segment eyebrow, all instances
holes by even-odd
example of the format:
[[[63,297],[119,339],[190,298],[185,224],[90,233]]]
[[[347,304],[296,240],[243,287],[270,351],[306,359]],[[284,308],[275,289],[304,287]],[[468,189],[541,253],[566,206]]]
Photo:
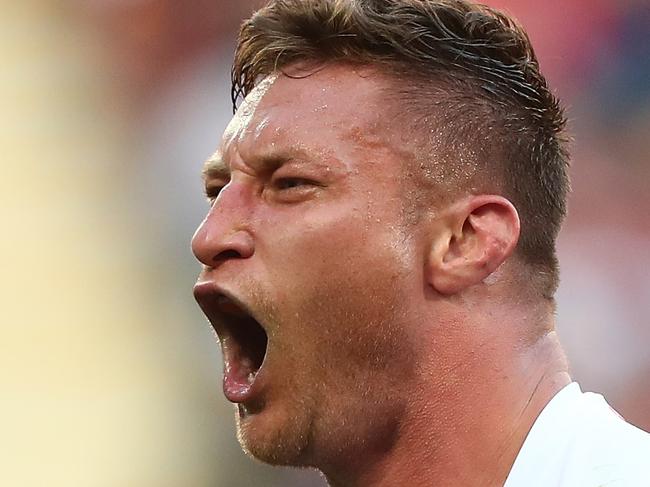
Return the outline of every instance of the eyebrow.
[[[202,171],[202,176],[204,181],[212,178],[223,179],[227,179],[230,175],[230,171],[220,155],[216,154],[208,159],[204,164]]]
[[[305,155],[304,151],[300,150],[293,150],[288,153],[274,153],[264,154],[254,158],[249,164],[256,170],[263,172],[273,172],[283,165],[287,163],[302,159]],[[208,159],[205,163],[202,172],[202,176],[204,180],[215,179],[229,179],[231,170],[222,158],[220,154],[215,154]]]

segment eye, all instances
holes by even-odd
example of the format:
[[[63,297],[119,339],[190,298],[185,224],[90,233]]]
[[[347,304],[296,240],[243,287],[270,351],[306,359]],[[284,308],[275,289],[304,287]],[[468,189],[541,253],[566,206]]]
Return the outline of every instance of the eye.
[[[278,178],[274,183],[275,189],[282,190],[288,190],[305,186],[311,186],[315,184],[311,181],[303,178]]]
[[[314,180],[301,177],[277,177],[272,179],[268,187],[269,195],[275,200],[279,202],[290,203],[296,203],[311,198],[319,188],[323,188],[323,185]]]

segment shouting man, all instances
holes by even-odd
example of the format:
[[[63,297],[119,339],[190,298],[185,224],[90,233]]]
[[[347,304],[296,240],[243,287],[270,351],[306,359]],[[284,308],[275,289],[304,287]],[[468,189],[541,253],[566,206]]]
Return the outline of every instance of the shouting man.
[[[650,436],[621,420],[599,395],[584,393],[568,374],[566,360],[554,330],[554,294],[559,280],[555,241],[565,213],[568,184],[564,113],[545,82],[526,34],[512,19],[497,11],[462,0],[274,0],[243,24],[233,68],[233,103],[244,97],[216,152],[207,162],[203,174],[211,209],[192,240],[193,251],[204,266],[193,294],[219,335],[224,358],[223,392],[237,407],[238,437],[245,451],[270,464],[314,467],[322,471],[332,486],[650,486]]]

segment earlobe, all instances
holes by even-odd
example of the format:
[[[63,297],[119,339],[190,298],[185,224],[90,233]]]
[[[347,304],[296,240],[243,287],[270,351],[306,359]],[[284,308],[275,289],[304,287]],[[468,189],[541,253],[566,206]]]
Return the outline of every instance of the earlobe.
[[[493,272],[513,253],[519,237],[520,225],[518,214],[512,203],[502,196],[494,195],[473,195],[455,204],[440,219],[439,226],[431,243],[427,262],[426,274],[429,284],[438,292],[445,295],[456,294],[473,285],[479,283]]]

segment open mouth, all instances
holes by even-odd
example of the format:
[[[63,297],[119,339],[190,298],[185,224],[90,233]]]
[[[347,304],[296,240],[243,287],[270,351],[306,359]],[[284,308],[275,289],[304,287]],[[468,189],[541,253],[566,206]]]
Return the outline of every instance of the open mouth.
[[[224,360],[224,380],[223,385],[225,397],[232,402],[241,403],[251,398],[253,385],[258,374],[263,365],[267,350],[268,336],[264,328],[246,308],[246,307],[227,296],[221,294],[216,297],[214,305],[211,321],[220,338]]]

